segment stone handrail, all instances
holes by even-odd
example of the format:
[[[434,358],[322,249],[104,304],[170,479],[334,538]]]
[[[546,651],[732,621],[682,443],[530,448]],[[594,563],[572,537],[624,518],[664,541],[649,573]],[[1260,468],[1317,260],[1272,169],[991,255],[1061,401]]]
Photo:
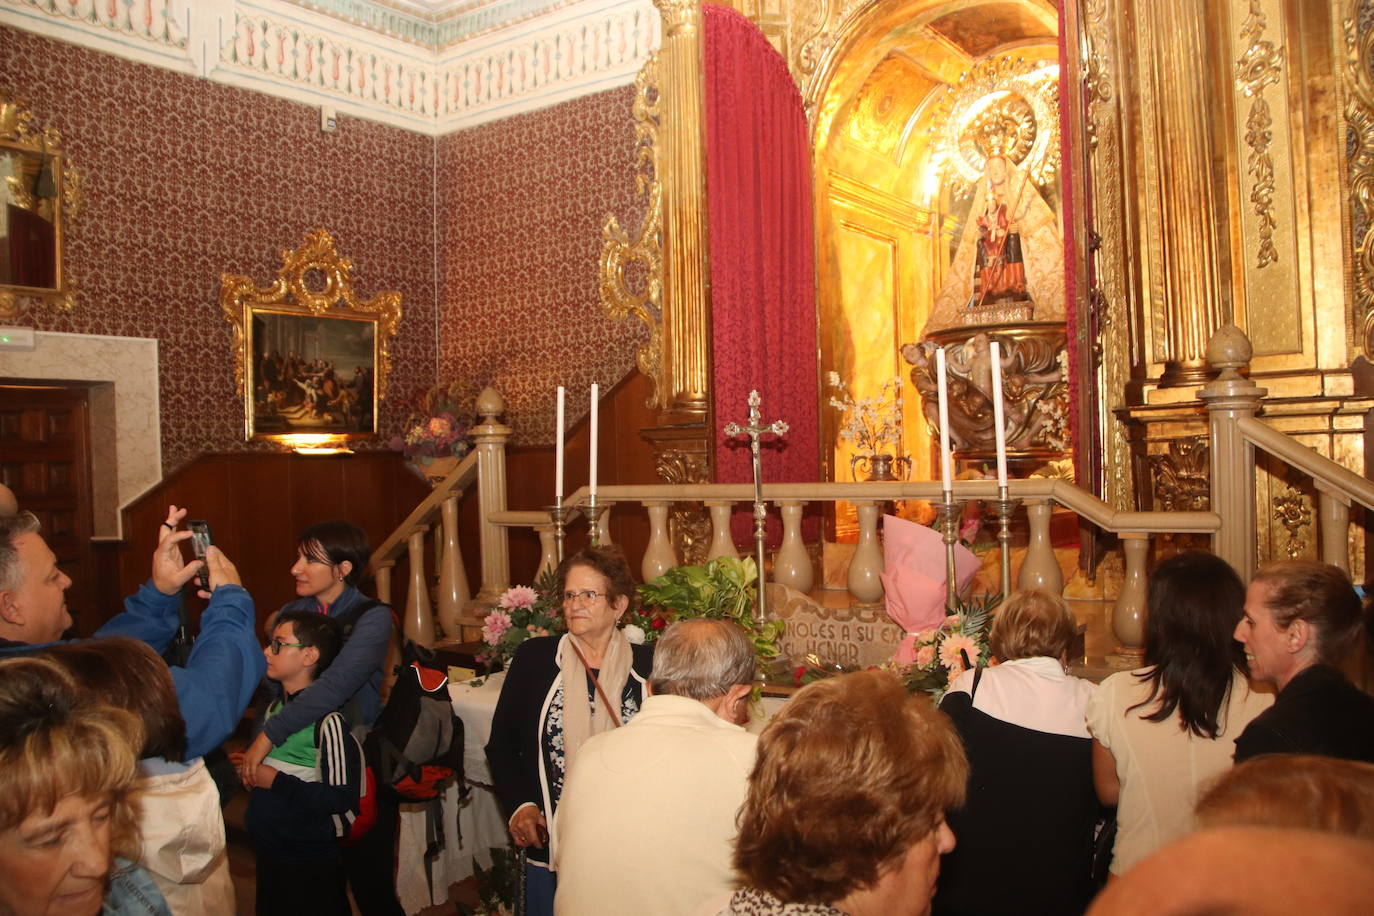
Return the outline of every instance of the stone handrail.
[[[1246,440],[1312,478],[1318,490],[1335,494],[1348,501],[1357,502],[1370,509],[1374,509],[1374,483],[1276,430],[1263,421],[1253,417],[1242,417],[1236,422]]]

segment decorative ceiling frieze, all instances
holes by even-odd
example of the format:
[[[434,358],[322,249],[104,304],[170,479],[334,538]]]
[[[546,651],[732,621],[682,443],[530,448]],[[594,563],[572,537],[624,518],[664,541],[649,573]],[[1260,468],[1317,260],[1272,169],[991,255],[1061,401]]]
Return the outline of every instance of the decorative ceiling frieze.
[[[390,0],[119,0],[0,0],[0,23],[135,60],[429,134],[441,134],[627,84],[659,43],[659,17],[649,0]]]

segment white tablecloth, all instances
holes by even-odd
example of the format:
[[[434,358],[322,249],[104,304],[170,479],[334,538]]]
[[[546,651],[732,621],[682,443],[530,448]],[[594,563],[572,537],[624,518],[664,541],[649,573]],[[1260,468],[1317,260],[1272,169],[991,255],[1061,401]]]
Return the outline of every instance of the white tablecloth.
[[[465,733],[465,772],[472,790],[468,804],[459,807],[456,788],[450,786],[443,805],[446,846],[432,865],[434,900],[427,886],[423,854],[426,846],[424,806],[402,806],[397,879],[398,897],[407,914],[415,913],[429,905],[446,903],[450,886],[474,874],[474,858],[485,868],[491,865],[490,848],[508,843],[505,819],[490,787],[492,780],[484,749],[490,735],[491,723],[505,674],[497,673],[475,688],[470,682],[451,683],[449,688],[455,711],[463,722]],[[461,834],[461,843],[454,831],[455,817]]]
[[[508,843],[505,818],[491,788],[492,780],[484,749],[490,736],[491,724],[505,675],[503,671],[485,679],[475,688],[471,682],[451,683],[449,688],[455,711],[465,725],[465,772],[472,789],[469,803],[459,808],[456,788],[450,787],[444,803],[446,846],[432,865],[434,900],[427,888],[423,853],[426,846],[424,806],[402,806],[397,881],[398,898],[408,915],[430,906],[447,902],[449,886],[474,874],[474,857],[485,869],[491,865],[490,849]],[[747,728],[757,734],[786,702],[783,698],[765,697]],[[455,816],[461,829],[461,843],[453,828]]]

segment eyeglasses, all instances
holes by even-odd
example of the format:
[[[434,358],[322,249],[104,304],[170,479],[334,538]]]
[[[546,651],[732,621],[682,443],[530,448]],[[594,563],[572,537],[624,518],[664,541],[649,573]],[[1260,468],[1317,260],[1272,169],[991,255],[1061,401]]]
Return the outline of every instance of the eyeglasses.
[[[594,590],[587,589],[579,591],[565,591],[562,596],[564,604],[573,604],[579,602],[593,602],[602,597],[607,597],[605,593],[600,593]]]
[[[269,647],[273,655],[279,655],[282,648],[286,647],[295,648],[306,648],[307,644],[295,642],[285,642],[279,638],[273,637],[269,643]]]

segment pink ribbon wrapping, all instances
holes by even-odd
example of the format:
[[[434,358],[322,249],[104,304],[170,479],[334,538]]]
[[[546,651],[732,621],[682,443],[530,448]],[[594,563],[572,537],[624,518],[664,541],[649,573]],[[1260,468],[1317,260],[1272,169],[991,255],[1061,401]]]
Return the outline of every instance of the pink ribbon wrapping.
[[[885,515],[883,532],[884,550],[884,572],[880,575],[884,586],[887,615],[902,628],[905,634],[893,659],[901,664],[911,664],[915,659],[917,634],[941,626],[946,618],[945,555],[942,535],[930,528],[890,515]],[[957,591],[963,591],[981,567],[979,558],[962,545],[954,545]]]

